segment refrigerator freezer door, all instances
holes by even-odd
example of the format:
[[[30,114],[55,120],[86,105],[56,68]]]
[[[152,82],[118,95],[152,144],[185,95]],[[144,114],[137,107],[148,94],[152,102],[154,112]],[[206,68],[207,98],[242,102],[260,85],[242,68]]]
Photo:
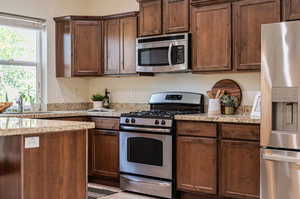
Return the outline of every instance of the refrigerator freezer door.
[[[300,198],[300,152],[295,152],[279,150],[262,149],[261,152],[261,199],[293,199]]]
[[[300,85],[300,24],[299,20],[294,22],[281,23],[262,25],[262,67],[261,80],[262,100],[261,105],[262,109],[261,126],[261,145],[265,147],[296,149],[300,149],[300,115],[299,113]]]

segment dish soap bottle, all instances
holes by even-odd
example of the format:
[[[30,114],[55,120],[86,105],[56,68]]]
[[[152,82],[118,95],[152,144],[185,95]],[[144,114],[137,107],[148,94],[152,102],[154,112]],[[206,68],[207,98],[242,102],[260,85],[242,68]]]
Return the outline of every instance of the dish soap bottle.
[[[110,93],[106,87],[105,92],[105,94],[103,102],[103,107],[105,108],[109,108],[110,106],[110,96],[109,98]]]

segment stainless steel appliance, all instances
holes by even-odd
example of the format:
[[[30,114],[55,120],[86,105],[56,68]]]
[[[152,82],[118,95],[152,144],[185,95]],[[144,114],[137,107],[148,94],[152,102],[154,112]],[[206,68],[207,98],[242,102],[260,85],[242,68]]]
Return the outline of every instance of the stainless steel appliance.
[[[166,198],[175,198],[175,188],[174,171],[173,167],[175,154],[174,144],[175,140],[175,130],[174,116],[177,114],[183,114],[202,113],[204,108],[204,100],[202,94],[182,92],[165,92],[151,95],[150,103],[151,110],[147,111],[126,113],[121,115],[120,124],[120,135],[119,139],[120,145],[120,185],[121,189],[134,192],[161,197]]]
[[[136,70],[138,72],[142,72],[146,73],[148,72],[152,73],[173,72],[178,72],[187,71],[189,66],[190,58],[190,34],[186,33],[187,34],[179,34],[169,35],[150,37],[138,38],[136,46],[136,61],[137,65]]]
[[[300,21],[281,23],[274,24],[263,25],[262,30],[262,76],[261,80],[262,96],[261,144],[261,199],[293,199],[300,198],[300,141],[299,116],[300,72]]]

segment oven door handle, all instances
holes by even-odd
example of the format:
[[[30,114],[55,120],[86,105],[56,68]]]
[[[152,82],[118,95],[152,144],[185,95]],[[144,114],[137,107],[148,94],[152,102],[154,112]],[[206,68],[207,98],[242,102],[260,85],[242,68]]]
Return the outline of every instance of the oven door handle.
[[[172,53],[173,43],[170,43],[169,47],[168,56],[168,61],[170,66],[174,65],[172,63]]]
[[[170,129],[154,128],[143,127],[127,126],[122,126],[124,125],[120,126],[121,130],[139,131],[148,132],[164,133],[170,133],[171,131]]]

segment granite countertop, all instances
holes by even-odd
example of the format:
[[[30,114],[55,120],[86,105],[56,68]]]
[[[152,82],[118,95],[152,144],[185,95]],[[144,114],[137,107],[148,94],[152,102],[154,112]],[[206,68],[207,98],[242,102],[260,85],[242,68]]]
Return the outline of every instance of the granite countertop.
[[[255,124],[260,124],[260,120],[251,118],[250,117],[249,115],[227,115],[213,116],[209,116],[206,114],[193,114],[189,115],[176,115],[175,118],[177,120],[197,121],[215,122],[230,123],[236,123]]]
[[[76,111],[60,111],[46,112],[36,113],[14,114],[0,114],[0,118],[3,117],[11,117],[24,118],[41,119],[65,117],[93,117],[91,116],[98,117],[120,117],[121,113],[131,112],[127,110],[117,110],[119,111],[102,112],[98,112]],[[176,115],[174,119],[178,120],[199,121],[214,122],[235,123],[260,124],[260,120],[258,119],[253,119],[248,115],[233,115],[229,116],[225,115],[215,116],[209,116],[206,114],[193,114],[189,115]]]
[[[91,129],[95,128],[95,124],[91,122],[80,122],[66,121],[46,120],[32,119],[20,118],[6,117],[2,117],[4,118],[0,118],[0,136],[6,136],[36,134],[55,132],[68,131],[86,129]]]

